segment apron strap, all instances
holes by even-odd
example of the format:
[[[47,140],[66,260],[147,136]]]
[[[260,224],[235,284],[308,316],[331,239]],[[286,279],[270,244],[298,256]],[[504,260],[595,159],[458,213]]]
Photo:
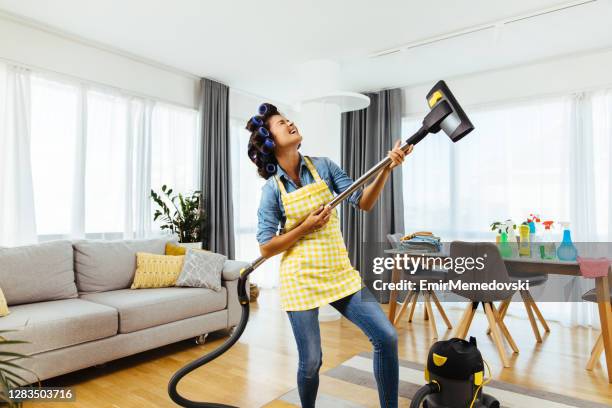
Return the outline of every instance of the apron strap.
[[[276,175],[274,176],[281,192],[281,196],[287,195],[287,192],[283,184],[278,175]]]
[[[315,180],[315,181],[319,182],[322,180],[321,179],[317,171],[315,166],[312,163],[309,157],[305,156],[304,155],[305,162],[307,167]]]

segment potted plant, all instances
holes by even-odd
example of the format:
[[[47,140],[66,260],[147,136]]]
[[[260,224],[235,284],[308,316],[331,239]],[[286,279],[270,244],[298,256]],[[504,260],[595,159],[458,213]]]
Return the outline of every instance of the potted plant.
[[[160,220],[164,223],[159,227],[163,230],[168,230],[172,235],[177,237],[180,243],[184,246],[198,249],[207,246],[202,231],[202,226],[205,220],[205,214],[202,206],[201,191],[197,190],[187,195],[180,193],[173,195],[173,189],[163,185],[160,194],[151,189],[151,197],[158,206],[154,214],[154,221]]]
[[[32,373],[37,378],[39,377],[29,369],[22,367],[14,361],[16,360],[30,357],[26,355],[5,350],[6,346],[28,343],[26,341],[16,340],[8,340],[2,335],[15,330],[4,330],[0,332],[0,405],[5,405],[11,408],[17,408],[22,407],[22,403],[13,401],[9,399],[9,389],[30,383],[15,371],[21,371]]]

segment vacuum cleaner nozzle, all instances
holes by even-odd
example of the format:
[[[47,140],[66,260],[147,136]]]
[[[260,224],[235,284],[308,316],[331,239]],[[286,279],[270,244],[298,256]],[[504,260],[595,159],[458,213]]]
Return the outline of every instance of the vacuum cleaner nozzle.
[[[445,117],[443,121],[439,125],[441,130],[445,132],[453,142],[457,142],[469,133],[475,128],[444,81],[440,80],[429,92],[426,97],[430,109],[434,110],[437,105],[442,104],[445,100],[453,111]]]

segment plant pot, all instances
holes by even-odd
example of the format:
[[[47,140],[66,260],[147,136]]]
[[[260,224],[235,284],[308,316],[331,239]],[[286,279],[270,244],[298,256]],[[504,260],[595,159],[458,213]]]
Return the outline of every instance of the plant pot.
[[[179,246],[189,249],[202,249],[202,242],[198,242],[196,243],[178,243],[178,247]]]

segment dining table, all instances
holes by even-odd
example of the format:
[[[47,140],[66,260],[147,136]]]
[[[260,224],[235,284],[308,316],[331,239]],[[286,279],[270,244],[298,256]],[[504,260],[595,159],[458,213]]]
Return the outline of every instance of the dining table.
[[[556,259],[544,259],[525,257],[511,257],[502,259],[509,274],[541,274],[560,275],[582,277],[578,261],[564,261]],[[612,264],[608,269],[608,274],[594,278],[598,312],[604,345],[605,365],[607,370],[608,382],[612,384],[612,310],[610,294],[610,280],[612,276]],[[394,248],[383,251],[389,256],[404,255],[440,258],[449,258],[448,245],[444,245],[439,252],[429,252],[421,250],[411,250],[400,248]],[[392,287],[389,293],[389,320],[394,323],[396,315],[398,291]],[[391,282],[396,285],[400,280],[402,271],[394,266],[391,275]]]

